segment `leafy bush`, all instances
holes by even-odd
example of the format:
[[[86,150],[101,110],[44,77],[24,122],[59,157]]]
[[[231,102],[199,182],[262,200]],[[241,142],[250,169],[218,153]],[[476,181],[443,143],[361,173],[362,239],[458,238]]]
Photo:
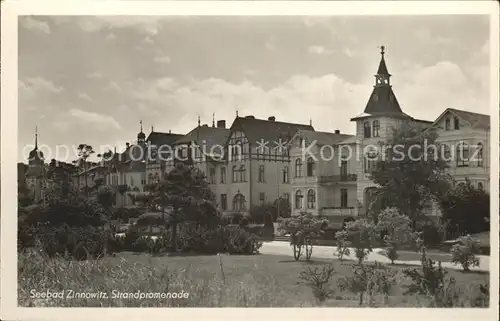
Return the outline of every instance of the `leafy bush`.
[[[116,247],[114,248],[112,243],[113,237],[109,232],[92,226],[82,227],[71,227],[66,225],[55,227],[47,226],[38,228],[35,238],[34,245],[38,247],[50,257],[61,256],[70,257],[77,260],[86,260],[94,258],[99,258],[105,255],[115,252]]]
[[[262,242],[259,241],[255,235],[250,233],[243,229],[238,227],[230,227],[228,226],[223,228],[223,240],[225,247],[225,252],[232,254],[257,254],[259,249],[262,246]]]
[[[455,286],[456,282],[453,277],[449,278],[446,277],[447,271],[441,266],[441,262],[438,262],[437,266],[431,258],[426,257],[425,249],[423,250],[421,261],[421,268],[403,269],[403,273],[412,280],[412,283],[406,286],[407,289],[403,295],[411,294],[427,295],[431,300],[433,307],[453,307],[456,300],[458,299],[459,295]]]
[[[468,235],[459,238],[458,244],[453,245],[451,250],[452,258],[452,263],[457,264],[461,264],[464,272],[470,271],[470,266],[479,266],[479,259],[474,255],[480,251],[480,246],[479,241]]]
[[[391,291],[392,287],[395,283],[395,273],[380,264],[369,265],[355,264],[352,276],[348,276],[338,279],[338,287],[343,291],[349,291],[355,294],[359,295],[359,306],[362,306],[364,301],[364,295],[368,294],[371,300],[376,293],[382,293],[387,298]]]
[[[344,255],[350,255],[350,252],[349,247],[352,243],[348,240],[348,232],[344,230],[342,230],[335,233],[335,237],[337,241],[337,255],[342,262]]]
[[[312,238],[323,233],[323,228],[326,228],[328,223],[325,219],[320,219],[307,212],[303,212],[298,215],[293,216],[289,218],[285,218],[279,217],[277,221],[279,225],[279,230],[291,234],[291,245],[293,248],[294,259],[299,260],[302,254],[302,250],[305,246],[305,252],[306,260],[310,260],[312,255],[313,245]]]
[[[346,228],[349,234],[349,237],[355,249],[355,254],[358,259],[358,263],[361,264],[368,254],[372,252],[374,243],[376,239],[376,228],[374,224],[365,219],[360,219],[355,221],[346,223]]]
[[[399,257],[397,251],[399,246],[407,244],[413,244],[419,236],[419,233],[414,232],[411,227],[412,222],[410,218],[404,215],[401,215],[396,208],[385,208],[378,216],[378,221],[376,227],[377,231],[384,234],[382,239],[386,249],[381,253],[391,260],[391,265]]]
[[[311,288],[314,296],[319,303],[323,302],[327,299],[333,296],[333,292],[328,286],[330,279],[335,272],[334,268],[332,264],[324,264],[326,265],[310,267],[303,271],[299,272],[299,284],[305,284]]]

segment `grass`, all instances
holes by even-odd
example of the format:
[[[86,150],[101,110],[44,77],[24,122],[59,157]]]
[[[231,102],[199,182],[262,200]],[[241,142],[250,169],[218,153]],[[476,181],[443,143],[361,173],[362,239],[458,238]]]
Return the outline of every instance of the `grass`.
[[[318,306],[309,287],[297,284],[299,272],[312,265],[332,263],[336,272],[331,279],[331,287],[335,288],[336,280],[343,276],[352,275],[352,262],[341,262],[337,260],[321,260],[309,262],[293,261],[290,257],[261,255],[247,256],[203,256],[155,257],[143,254],[122,253],[114,257],[109,257],[98,260],[77,262],[63,259],[50,259],[39,253],[31,252],[19,255],[19,273],[18,302],[20,306],[85,307],[254,307],[309,307]],[[461,289],[460,300],[455,303],[459,306],[470,306],[473,299],[477,294],[479,284],[489,282],[489,273],[465,273],[450,270],[449,275],[454,276]],[[422,307],[430,305],[426,296],[413,296],[403,295],[403,285],[409,281],[401,275],[387,302],[381,297],[374,297],[373,306],[408,307]],[[104,292],[108,294],[108,298],[51,299],[38,299],[29,297],[32,290],[39,292],[71,290],[90,293]],[[147,298],[143,299],[111,298],[113,290],[124,292],[182,292],[190,294],[188,298],[176,299]],[[322,306],[343,307],[356,307],[358,300],[354,294],[335,289],[334,299],[325,301]],[[389,267],[401,273],[403,267]]]

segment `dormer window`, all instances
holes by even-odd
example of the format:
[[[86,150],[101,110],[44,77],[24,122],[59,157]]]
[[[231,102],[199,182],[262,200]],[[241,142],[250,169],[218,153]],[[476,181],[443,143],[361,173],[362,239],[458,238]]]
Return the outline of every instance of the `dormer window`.
[[[458,117],[454,117],[454,128],[455,130],[459,130],[460,128],[459,119]]]
[[[448,131],[451,129],[451,122],[449,118],[446,118],[445,123],[445,130]]]

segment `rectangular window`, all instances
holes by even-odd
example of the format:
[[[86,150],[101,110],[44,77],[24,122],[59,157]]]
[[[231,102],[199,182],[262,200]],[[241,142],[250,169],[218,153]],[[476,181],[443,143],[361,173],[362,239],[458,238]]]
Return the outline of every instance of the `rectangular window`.
[[[264,205],[265,201],[265,193],[260,193],[259,196],[259,201],[260,205]]]
[[[226,167],[222,167],[220,170],[220,182],[221,184],[225,184],[226,182]]]
[[[260,165],[259,168],[258,177],[258,181],[263,183],[264,181],[265,183],[265,169],[264,165]]]
[[[209,180],[210,184],[215,184],[216,182],[216,172],[215,168],[210,168],[210,176]]]
[[[221,209],[225,211],[226,209],[227,211],[227,194],[221,194],[220,197],[221,195],[220,203]]]
[[[347,181],[348,172],[347,171],[347,161],[342,159],[340,168],[341,176],[341,181]]]
[[[340,207],[343,208],[347,208],[348,204],[348,190],[346,189],[341,189],[341,198],[340,203],[341,201]]]
[[[133,177],[132,175],[130,178],[130,184],[133,188],[134,185],[134,182]]]
[[[146,183],[146,173],[144,172],[142,173],[141,174],[141,185],[145,185]]]

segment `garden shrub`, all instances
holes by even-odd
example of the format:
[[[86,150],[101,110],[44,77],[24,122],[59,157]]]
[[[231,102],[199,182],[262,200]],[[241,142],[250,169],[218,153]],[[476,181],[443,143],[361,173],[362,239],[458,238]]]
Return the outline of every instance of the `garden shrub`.
[[[319,303],[323,302],[327,299],[333,296],[334,292],[328,286],[329,281],[335,272],[334,268],[332,264],[324,264],[326,265],[310,267],[303,271],[299,272],[299,284],[305,284],[311,288],[314,296]]]
[[[348,232],[344,230],[342,230],[335,233],[335,238],[337,241],[337,255],[338,257],[342,262],[344,255],[350,256],[350,251],[349,247],[350,247],[352,243],[348,240]]]
[[[99,228],[90,226],[84,227],[71,227],[67,225],[57,226],[58,227],[45,226],[38,229],[39,234],[35,237],[35,245],[37,246],[50,257],[61,256],[70,257],[77,260],[84,260],[103,257],[104,255],[113,253],[115,249],[111,246],[113,237],[109,232]]]
[[[437,266],[431,258],[427,258],[424,247],[422,254],[421,263],[421,268],[411,268],[403,270],[404,275],[405,275],[411,279],[412,283],[406,286],[406,290],[403,295],[409,295],[418,294],[428,296],[431,300],[431,307],[452,307],[456,304],[453,303],[458,300],[459,296],[456,286],[456,282],[453,277],[447,278],[447,271],[441,266],[441,262],[438,262]]]
[[[259,249],[263,244],[257,239],[256,235],[252,234],[241,228],[237,227],[230,227],[228,226],[223,228],[223,240],[225,247],[225,252],[232,254],[257,254]]]
[[[464,272],[469,272],[471,266],[479,266],[479,259],[475,256],[480,250],[480,245],[478,240],[473,238],[469,235],[465,235],[467,236],[460,237],[457,244],[454,244],[451,250],[452,258],[451,262],[455,264],[461,264]]]

